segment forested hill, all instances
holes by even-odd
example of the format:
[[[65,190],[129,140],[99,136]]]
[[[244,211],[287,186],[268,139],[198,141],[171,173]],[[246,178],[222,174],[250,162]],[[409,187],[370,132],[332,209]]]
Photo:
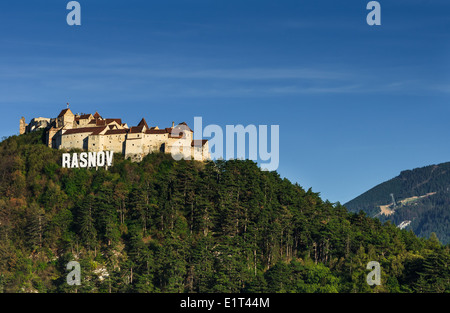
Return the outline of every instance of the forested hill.
[[[449,248],[439,244],[435,237],[428,239],[417,238],[413,233],[360,214],[348,213],[347,208],[321,200],[318,194],[283,179],[276,172],[263,172],[251,161],[223,161],[203,163],[173,160],[169,154],[150,154],[141,163],[133,163],[116,154],[113,167],[108,170],[68,169],[61,168],[61,151],[50,149],[41,143],[42,132],[7,138],[0,145],[0,291],[9,292],[316,292],[449,292]],[[367,263],[378,260],[382,269],[381,286],[370,286],[366,283]],[[81,286],[70,286],[66,283],[67,265],[71,260],[81,263]]]
[[[442,243],[450,243],[450,163],[441,163],[443,164],[433,165],[401,172],[400,175],[373,188],[347,203],[345,205],[350,211],[355,212],[364,211],[370,216],[377,216],[383,221],[389,220],[398,225],[405,221],[411,222],[408,227],[414,231],[418,236],[428,237],[434,232]],[[380,214],[381,211],[380,206],[384,206],[390,215]],[[396,203],[395,208],[392,199],[392,193]]]

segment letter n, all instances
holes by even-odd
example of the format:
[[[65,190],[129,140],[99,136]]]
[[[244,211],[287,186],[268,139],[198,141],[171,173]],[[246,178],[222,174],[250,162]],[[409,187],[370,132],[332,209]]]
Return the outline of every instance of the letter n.
[[[66,19],[69,26],[77,25],[81,25],[81,7],[78,1],[71,1],[67,4],[66,8],[67,10],[71,10],[73,11],[69,12]]]

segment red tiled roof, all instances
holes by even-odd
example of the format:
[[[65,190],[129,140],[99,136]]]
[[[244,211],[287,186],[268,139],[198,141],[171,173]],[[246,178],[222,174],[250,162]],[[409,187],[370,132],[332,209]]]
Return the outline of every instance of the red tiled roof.
[[[164,134],[169,132],[165,129],[156,129],[152,128],[152,129],[146,131],[146,134]]]
[[[105,133],[105,135],[110,135],[123,134],[127,134],[128,132],[128,130],[126,129],[116,129],[112,130],[107,130]]]
[[[205,145],[208,141],[209,140],[192,140],[191,146],[194,147],[201,147]]]
[[[178,135],[175,134],[173,135],[169,133],[169,138],[173,138],[180,139],[185,138],[184,135],[184,133],[181,133]]]
[[[104,126],[106,125],[106,122],[104,120],[94,119],[95,120],[91,120],[88,124],[89,125]]]
[[[69,111],[73,114],[70,110],[69,108],[62,110],[60,114],[59,113],[58,118],[59,118],[63,116],[68,112],[69,112]]]
[[[188,127],[186,123],[183,122],[183,123],[178,124],[177,126],[173,128],[169,128],[169,138],[184,138],[185,136],[185,132],[188,131],[192,132],[192,130]],[[167,131],[167,128],[166,129]]]
[[[149,128],[149,127],[145,119],[146,118],[143,118],[138,125],[139,126],[145,126],[148,130]]]
[[[92,135],[97,135],[101,133],[107,127],[83,127],[85,128],[69,129],[62,135],[80,134],[83,133],[92,133]]]
[[[96,130],[91,134],[93,135],[97,135],[101,133],[102,131],[106,129],[106,127],[96,127]]]
[[[77,121],[77,122],[81,120],[88,119],[89,119],[89,117],[93,115],[89,114],[83,114],[85,115],[80,115],[82,116],[75,117],[75,121]]]
[[[120,125],[122,124],[122,120],[119,118],[108,118],[104,120],[107,123],[105,124],[109,124],[115,122]]]
[[[178,128],[178,127],[183,129],[188,130],[191,132],[193,132],[192,129],[190,129],[188,125],[184,122],[180,123],[174,128]]]
[[[143,131],[144,126],[134,126],[136,127],[131,127],[130,129],[130,133],[142,133]]]
[[[88,125],[105,126],[114,122],[115,122],[119,125],[123,125],[121,119],[106,119],[102,120],[98,119],[92,119],[88,124]]]

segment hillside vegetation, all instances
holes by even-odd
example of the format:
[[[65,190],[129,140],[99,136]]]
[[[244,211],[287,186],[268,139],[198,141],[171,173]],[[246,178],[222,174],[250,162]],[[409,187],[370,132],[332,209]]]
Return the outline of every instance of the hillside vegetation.
[[[446,244],[450,243],[450,163],[444,163],[440,164],[428,166],[411,170],[404,171],[398,176],[373,188],[344,205],[353,212],[365,211],[369,216],[378,216],[382,222],[389,221],[397,225],[404,221],[408,220],[412,221],[409,227],[416,234],[421,237],[429,238],[433,232],[442,243]],[[394,195],[397,206],[392,214],[388,216],[380,214],[380,206],[391,204],[390,209],[393,209],[391,193]]]
[[[384,224],[361,213],[349,213],[345,207],[322,200],[318,194],[283,179],[275,172],[264,172],[252,161],[221,161],[204,163],[173,160],[169,154],[150,154],[141,163],[132,163],[115,154],[115,165],[108,170],[65,169],[60,166],[62,152],[50,149],[41,143],[42,132],[7,138],[0,145],[0,291],[9,292],[243,292],[450,292],[449,248],[441,245],[433,235],[430,239],[417,238],[411,231],[401,230],[389,223]],[[68,286],[66,264],[74,259],[82,265],[82,286]],[[379,261],[382,269],[382,285],[370,287],[366,282],[369,261]]]

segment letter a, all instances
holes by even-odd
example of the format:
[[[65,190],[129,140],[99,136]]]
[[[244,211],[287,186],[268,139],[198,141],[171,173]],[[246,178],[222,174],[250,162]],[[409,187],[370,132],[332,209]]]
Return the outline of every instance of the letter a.
[[[67,284],[71,286],[76,285],[78,286],[81,285],[81,267],[79,263],[75,261],[72,261],[68,263],[66,269],[69,270],[73,269],[68,275],[66,281],[67,279]]]
[[[367,24],[371,26],[376,25],[381,25],[381,7],[379,2],[377,1],[370,1],[367,5],[366,9],[368,10],[372,10],[367,16]]]
[[[66,9],[69,10],[73,10],[67,14],[67,24],[70,26],[77,25],[81,25],[81,7],[78,1],[71,1],[67,4]]]
[[[370,261],[372,262],[369,262],[366,269],[370,270],[373,269],[367,276],[367,282],[369,286],[378,285],[378,286],[381,285],[381,268],[379,263],[375,261]]]

